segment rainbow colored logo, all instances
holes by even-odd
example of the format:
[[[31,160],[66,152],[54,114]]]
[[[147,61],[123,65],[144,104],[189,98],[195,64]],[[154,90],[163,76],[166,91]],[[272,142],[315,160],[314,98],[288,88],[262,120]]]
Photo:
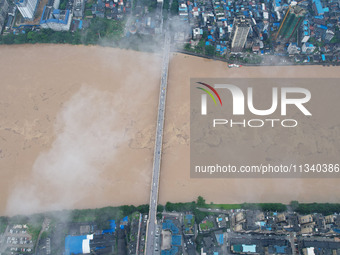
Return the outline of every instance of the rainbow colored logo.
[[[197,83],[202,85],[208,88],[216,95],[219,100],[221,106],[222,106],[222,102],[220,97],[216,90],[211,86],[205,83],[201,82],[197,82]],[[217,103],[212,93],[208,90],[200,87],[195,87],[198,89],[202,90],[207,93],[211,97],[215,104],[216,106],[217,104]]]

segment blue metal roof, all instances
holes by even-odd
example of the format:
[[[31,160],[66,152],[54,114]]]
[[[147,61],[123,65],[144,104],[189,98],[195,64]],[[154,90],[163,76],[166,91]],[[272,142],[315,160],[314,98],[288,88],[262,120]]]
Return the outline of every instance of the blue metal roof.
[[[324,10],[323,8],[320,0],[313,0],[313,2],[315,5],[318,15],[324,14]]]
[[[110,220],[110,229],[104,230],[102,232],[103,234],[108,233],[114,233],[115,231],[116,225],[115,220]]]
[[[172,235],[172,240],[171,242],[173,246],[181,246],[182,242],[181,241],[181,237],[182,239],[181,235]]]
[[[65,251],[66,255],[77,254],[81,254],[83,253],[82,246],[83,240],[87,239],[87,237],[86,235],[80,236],[73,236],[67,235],[65,241]]]
[[[278,253],[282,254],[286,253],[285,250],[287,247],[288,246],[280,246],[274,245],[274,247],[276,251],[276,253]]]

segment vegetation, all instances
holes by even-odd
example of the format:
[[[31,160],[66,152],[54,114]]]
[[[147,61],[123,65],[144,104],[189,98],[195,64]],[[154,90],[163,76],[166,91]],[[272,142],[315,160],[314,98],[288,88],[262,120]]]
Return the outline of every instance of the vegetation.
[[[169,0],[163,0],[163,10],[167,11],[169,9],[170,5]]]
[[[147,7],[149,12],[152,12],[156,9],[157,5],[157,0],[142,0],[142,6],[146,6]]]
[[[210,204],[208,207],[212,209],[221,209],[225,210],[240,209],[242,208],[242,205],[240,204]]]
[[[194,232],[194,225],[195,221],[194,217],[190,219],[190,222],[185,216],[184,221],[184,225],[186,235],[187,234],[193,234]]]
[[[193,212],[193,213],[195,217],[195,221],[197,224],[201,223],[204,218],[210,215],[214,215],[214,213],[208,212],[204,212],[197,209],[196,208]]]
[[[33,241],[35,242],[38,238],[40,232],[42,228],[42,224],[44,220],[44,215],[42,214],[37,214],[32,216],[31,216],[28,221],[28,233],[31,234],[32,238]]]
[[[130,218],[132,219],[130,220],[139,220],[140,214],[141,213],[137,211],[133,213],[132,214]]]
[[[188,51],[192,51],[191,44],[190,43],[186,43],[184,46],[184,50]]]
[[[0,235],[5,232],[6,228],[8,224],[8,218],[6,217],[0,217]]]
[[[215,47],[211,45],[206,45],[205,48],[205,54],[209,56],[214,56],[215,54]]]
[[[206,205],[205,199],[201,196],[198,196],[197,201],[197,206],[200,207],[205,207]]]
[[[66,8],[66,7],[68,0],[61,0],[59,5],[59,9],[61,10],[65,10]]]
[[[287,210],[287,206],[281,203],[243,203],[242,205],[241,203],[241,208],[244,209],[256,210],[267,211],[282,212]]]
[[[117,42],[122,38],[124,30],[124,21],[109,20],[102,18],[94,18],[90,24],[89,28],[83,31],[78,30],[74,32],[66,31],[54,31],[50,29],[42,29],[38,31],[33,31],[30,29],[28,29],[22,33],[15,35],[11,33],[0,37],[0,44],[14,44],[33,43],[31,44],[40,43],[58,43],[79,44],[83,44],[87,45],[92,44],[99,44],[104,41],[113,43]]]
[[[163,212],[165,207],[162,205],[158,204],[157,207],[157,212]]]
[[[340,213],[340,204],[334,203],[298,203],[297,201],[293,201],[292,200],[291,205],[293,208],[293,204],[296,208],[295,211],[301,214],[318,213],[320,213],[324,215],[328,215],[336,213]]]
[[[124,21],[110,20],[103,18],[96,18],[91,21],[89,28],[85,30],[82,34],[82,38],[81,38],[84,44],[97,44],[99,43],[101,39],[110,40],[108,41],[116,42],[120,40],[122,38],[124,30]]]
[[[196,204],[194,201],[190,203],[175,203],[167,202],[165,206],[166,211],[184,211],[194,211],[195,207],[196,209]]]
[[[214,223],[210,221],[207,220],[203,222],[200,224],[200,229],[203,230],[208,230],[213,228],[214,227]]]
[[[170,7],[170,11],[172,15],[178,15],[179,9],[179,5],[178,0],[173,0],[171,5]]]
[[[74,210],[71,213],[71,222],[92,222],[96,223],[99,229],[109,229],[110,225],[109,220],[120,219],[137,211],[141,213],[148,213],[149,207],[148,205],[142,205],[137,207],[125,205],[126,206],[114,207],[108,207],[97,209]]]

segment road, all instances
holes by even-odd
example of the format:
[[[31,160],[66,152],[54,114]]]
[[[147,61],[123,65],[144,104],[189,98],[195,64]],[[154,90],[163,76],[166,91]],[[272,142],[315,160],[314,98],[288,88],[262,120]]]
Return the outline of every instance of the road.
[[[150,202],[149,214],[146,237],[146,241],[145,254],[150,255],[155,253],[155,237],[157,222],[157,208],[159,185],[159,181],[161,161],[162,149],[162,143],[164,122],[165,108],[167,86],[168,66],[169,62],[170,40],[170,36],[168,32],[166,32],[165,37],[163,58],[161,79],[158,112],[156,133],[155,142],[154,155],[153,170],[151,187]]]

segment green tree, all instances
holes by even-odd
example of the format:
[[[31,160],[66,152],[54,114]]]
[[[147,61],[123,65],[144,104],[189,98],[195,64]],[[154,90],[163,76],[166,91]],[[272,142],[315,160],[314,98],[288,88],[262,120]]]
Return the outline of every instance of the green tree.
[[[205,51],[206,55],[210,56],[214,56],[215,52],[215,47],[211,45],[206,45],[205,47]]]
[[[299,202],[297,201],[292,201],[291,200],[290,205],[293,211],[297,211],[296,210],[299,206]]]
[[[205,207],[206,205],[205,199],[201,196],[198,196],[197,201],[197,206],[200,207]]]
[[[172,15],[178,15],[179,9],[179,5],[178,0],[173,0],[172,5],[171,3],[170,11]]]
[[[162,205],[158,204],[157,207],[157,212],[161,212],[160,213],[164,211],[165,207]]]
[[[187,51],[191,51],[191,44],[190,43],[186,43],[184,47],[185,50]]]

